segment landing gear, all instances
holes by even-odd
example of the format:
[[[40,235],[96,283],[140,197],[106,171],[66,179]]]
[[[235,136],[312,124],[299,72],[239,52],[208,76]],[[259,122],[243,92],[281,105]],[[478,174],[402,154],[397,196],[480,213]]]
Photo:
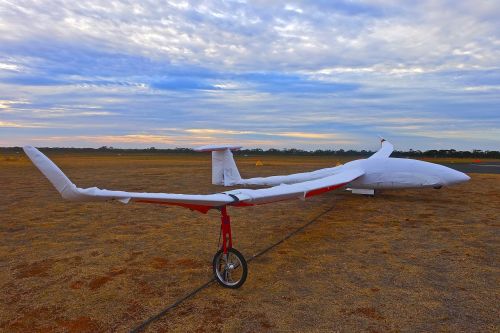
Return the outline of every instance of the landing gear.
[[[218,283],[222,285],[223,287],[235,289],[241,287],[245,281],[247,276],[247,265],[246,261],[241,253],[231,247],[225,255],[221,249],[215,255],[213,261],[213,267],[214,275]]]
[[[226,206],[221,208],[221,222],[222,244],[220,250],[215,255],[213,261],[213,270],[214,276],[218,283],[224,287],[235,289],[241,287],[244,283],[247,277],[247,264],[245,259],[241,253],[232,247],[232,242],[230,222],[230,218],[227,214]]]

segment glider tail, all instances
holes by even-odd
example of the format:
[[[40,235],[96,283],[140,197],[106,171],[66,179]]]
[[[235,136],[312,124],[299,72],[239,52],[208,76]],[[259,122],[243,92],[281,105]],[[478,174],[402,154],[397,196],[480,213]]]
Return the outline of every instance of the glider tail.
[[[240,183],[241,177],[233,157],[232,151],[242,148],[238,146],[218,145],[219,146],[212,145],[196,148],[195,151],[201,152],[212,152],[212,184],[217,185],[232,186]]]

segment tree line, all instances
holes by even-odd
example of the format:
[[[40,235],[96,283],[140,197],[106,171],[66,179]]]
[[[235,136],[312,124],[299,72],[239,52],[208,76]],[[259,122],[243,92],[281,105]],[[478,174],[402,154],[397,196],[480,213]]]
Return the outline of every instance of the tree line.
[[[152,147],[144,149],[126,149],[107,146],[103,146],[99,148],[40,148],[42,151],[52,153],[63,153],[114,154],[152,154],[189,154],[194,153],[193,149],[187,148],[173,148],[163,149]],[[235,155],[289,155],[312,156],[348,156],[367,157],[374,153],[374,151],[360,150],[346,150],[342,149],[334,150],[305,150],[293,148],[288,149],[264,149],[257,148],[253,149],[244,149],[234,152]],[[500,158],[500,151],[486,150],[485,151],[476,149],[471,151],[462,151],[453,149],[439,150],[428,150],[424,151],[411,149],[407,151],[401,151],[397,150],[393,152],[392,157],[411,157],[415,158],[424,157],[442,157],[465,158]],[[9,153],[22,153],[22,147],[0,147],[0,153],[8,154]]]

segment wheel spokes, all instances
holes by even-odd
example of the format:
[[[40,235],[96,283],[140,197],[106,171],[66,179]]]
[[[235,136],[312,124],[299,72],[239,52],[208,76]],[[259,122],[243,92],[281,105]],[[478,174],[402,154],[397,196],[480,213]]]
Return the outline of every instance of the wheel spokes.
[[[226,287],[231,288],[238,288],[243,284],[246,279],[246,263],[244,259],[240,253],[233,249],[229,249],[225,255],[221,249],[217,254],[217,255],[214,259],[214,270],[215,276],[219,283]]]
[[[233,278],[233,271],[234,271],[241,266],[241,263],[240,263],[238,258],[231,253],[224,255],[224,253],[221,257],[219,268],[219,272],[221,272],[221,277],[224,281],[225,282],[229,284],[234,284],[239,282],[239,279],[235,281]]]

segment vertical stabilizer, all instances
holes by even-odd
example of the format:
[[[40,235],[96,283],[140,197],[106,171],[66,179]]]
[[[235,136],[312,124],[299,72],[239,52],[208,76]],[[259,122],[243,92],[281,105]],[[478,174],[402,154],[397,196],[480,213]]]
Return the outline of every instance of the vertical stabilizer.
[[[229,186],[237,184],[242,180],[233,157],[232,151],[242,148],[238,146],[217,146],[211,145],[197,148],[194,151],[205,152],[212,152],[212,184],[219,185]]]

